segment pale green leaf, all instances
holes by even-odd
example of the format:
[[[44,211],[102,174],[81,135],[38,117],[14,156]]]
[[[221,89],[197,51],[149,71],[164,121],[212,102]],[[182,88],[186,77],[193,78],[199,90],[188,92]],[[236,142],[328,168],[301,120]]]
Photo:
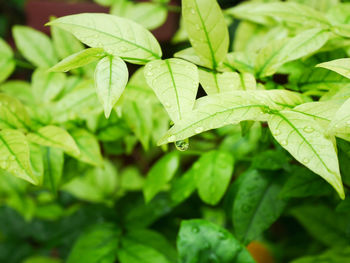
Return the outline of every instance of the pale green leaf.
[[[83,129],[76,129],[70,132],[70,133],[80,151],[80,155],[76,156],[77,159],[84,162],[97,166],[102,166],[103,164],[103,159],[101,153],[99,144],[95,136],[91,133]]]
[[[121,233],[120,229],[114,225],[109,223],[103,223],[99,222],[101,223],[92,226],[86,231],[82,233],[74,244],[66,262],[69,263],[76,263],[80,262],[89,263],[111,263],[115,261],[117,257],[117,250]]]
[[[24,134],[18,131],[10,129],[5,129],[0,132],[0,167],[5,170],[16,176],[29,182],[33,184],[38,184],[39,180],[35,177],[30,161],[30,152],[29,145],[26,138]]]
[[[232,214],[233,223],[235,236],[244,244],[247,244],[256,238],[275,221],[276,221],[285,208],[286,202],[278,198],[281,188],[281,174],[274,174],[270,172],[265,174],[256,170],[251,170],[241,175],[235,186],[237,189],[234,200]]]
[[[40,146],[34,143],[29,143],[30,155],[30,161],[32,168],[33,173],[36,178],[38,179],[39,185],[42,185],[43,181],[44,169],[44,165],[42,153],[41,148]]]
[[[336,136],[344,139],[350,141],[350,99],[347,99],[341,106],[335,114],[330,123],[328,128],[328,132],[335,135]]]
[[[11,48],[4,40],[0,38],[0,83],[7,79],[10,76],[14,70],[16,65],[13,59],[13,52]]]
[[[66,16],[55,20],[47,24],[56,26],[72,33],[81,41],[88,46],[98,48],[102,48],[107,52],[132,63],[140,64],[144,64],[151,60],[158,59],[161,57],[162,53],[159,45],[157,41],[151,33],[138,24],[130,20],[107,14],[100,14],[84,13],[86,14],[81,14]]]
[[[269,115],[265,113],[268,109],[268,105],[272,103],[265,93],[263,93],[256,91],[234,91],[236,92],[213,94],[215,95],[209,95],[200,99],[196,102],[196,108],[185,118],[177,122],[163,137],[158,143],[159,145],[185,139],[199,133],[209,130],[222,127],[231,124],[235,124],[245,120],[266,121]]]
[[[348,246],[344,248],[335,248],[327,251],[321,254],[318,253],[314,255],[306,256],[297,259],[292,261],[291,263],[314,263],[318,262],[337,263],[342,263],[347,261],[350,257],[350,247]]]
[[[150,30],[154,29],[162,25],[166,21],[167,15],[167,11],[166,7],[161,5],[157,3],[134,3],[131,1],[119,1],[112,5],[110,12],[111,14],[127,18],[132,20],[140,24],[146,28]]]
[[[80,151],[74,140],[68,132],[62,128],[55,126],[49,125],[51,126],[46,126],[41,128],[37,131],[28,134],[27,137],[29,141],[45,146],[54,147],[61,149],[72,155],[80,155]]]
[[[50,71],[55,72],[66,72],[76,68],[78,68],[91,63],[105,56],[103,49],[99,48],[88,48],[76,53],[72,54],[61,61],[50,69]]]
[[[64,158],[64,156],[63,151],[57,148],[49,147],[41,147],[43,159],[44,167],[44,185],[50,189],[53,193],[56,193],[60,184],[63,170]]]
[[[213,151],[205,153],[201,156],[199,160],[195,163],[195,177],[199,195],[202,200],[206,203],[212,205],[216,205],[220,201],[224,194],[227,188],[233,173],[234,160],[231,154],[227,152],[223,151]]]
[[[76,39],[72,34],[55,26],[51,26],[51,32],[53,44],[59,58],[63,59],[75,53],[82,51],[84,47],[81,42]]]
[[[338,59],[327,62],[321,63],[317,65],[316,66],[316,67],[320,67],[328,69],[334,71],[343,76],[350,79],[350,58],[341,58],[343,59]]]
[[[30,118],[28,113],[26,109],[22,103],[17,99],[14,97],[9,96],[1,92],[0,97],[0,128],[4,129],[5,128],[18,128],[24,130],[28,130],[30,126]]]
[[[54,100],[59,94],[63,90],[66,79],[66,75],[62,73],[49,72],[45,69],[37,69],[32,76],[32,92],[36,97],[38,101],[42,101],[46,102]]]
[[[241,72],[254,73],[254,65],[255,53],[252,57],[250,52],[248,56],[248,54],[244,52],[230,52],[232,53],[228,53],[223,63],[223,65],[218,69],[225,71],[235,71],[236,69]]]
[[[184,24],[187,32],[190,37],[190,41],[195,51],[205,65],[210,68],[215,69],[224,59],[228,51],[229,37],[227,26],[222,12],[216,0],[182,0],[182,15],[184,20]]]
[[[52,66],[57,63],[57,57],[54,50],[53,45],[49,37],[42,33],[29,27],[17,25],[13,27],[13,34],[15,41],[17,47],[23,56],[29,61],[33,64],[38,67],[42,67],[47,68]]]
[[[244,3],[236,7],[231,8],[225,11],[229,14],[241,19],[245,19],[250,20],[254,22],[259,22],[263,24],[271,24],[271,19],[272,19],[278,22],[285,22],[298,25],[304,27],[317,27],[328,28],[330,24],[325,15],[305,5],[289,2],[284,2],[258,3],[250,2],[248,3]]]
[[[173,152],[166,155],[156,162],[152,167],[148,173],[143,190],[145,201],[148,202],[159,192],[160,192],[165,185],[167,183],[171,180],[179,166],[179,156],[177,152]]]
[[[35,100],[34,96],[33,95],[30,83],[26,82],[27,81],[15,80],[9,80],[11,81],[7,81],[0,86],[0,90],[6,94],[7,94],[12,97],[15,97],[21,101],[26,104],[32,104]]]
[[[204,64],[196,53],[194,49],[195,48],[190,47],[177,52],[174,55],[174,57],[183,59],[193,63],[197,65],[205,67],[206,65]]]
[[[218,93],[234,91],[239,89],[238,86],[240,85],[240,81],[239,74],[235,72],[231,72],[217,73],[216,72],[204,69],[198,69],[200,83],[205,91],[208,95]]]
[[[199,83],[198,78],[198,72],[196,66],[191,63],[179,59],[173,58],[172,59],[162,60],[158,60],[147,64],[145,68],[145,75],[148,85],[152,88],[167,111],[170,117],[174,122],[183,119],[185,115],[193,109]]]
[[[99,61],[95,70],[95,81],[96,91],[99,99],[104,108],[104,111],[106,118],[109,118],[111,111],[123,92],[128,80],[128,69],[124,61],[118,57],[107,56]]]
[[[319,175],[332,185],[342,199],[344,198],[344,191],[339,170],[338,160],[332,138],[325,137],[325,130],[312,117],[308,117],[300,113],[291,111],[282,111],[272,115],[268,122],[271,131],[274,137],[281,145],[283,147],[290,152],[293,157],[314,172]]]

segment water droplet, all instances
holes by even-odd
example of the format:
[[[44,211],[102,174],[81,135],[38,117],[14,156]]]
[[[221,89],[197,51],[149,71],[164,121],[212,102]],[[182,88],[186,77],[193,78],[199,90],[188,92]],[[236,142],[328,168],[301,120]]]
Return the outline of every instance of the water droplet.
[[[191,8],[190,11],[192,14],[195,14],[195,9],[193,8]]]
[[[192,230],[193,233],[198,233],[200,230],[198,226],[193,226],[191,230]]]
[[[15,156],[11,156],[10,155],[9,160],[14,161],[16,159]]]
[[[168,138],[168,142],[172,142],[176,140],[176,139],[175,135],[173,135]]]
[[[152,76],[154,74],[150,71],[148,71],[147,74],[147,76]]]
[[[281,143],[282,146],[287,146],[288,142],[286,140],[282,140]]]
[[[184,151],[188,150],[189,146],[189,139],[184,139],[186,140],[181,140],[177,141],[174,143],[176,147],[179,151]]]
[[[273,134],[275,136],[279,136],[277,135],[281,134],[280,129],[279,131],[278,129],[274,131]]]
[[[201,28],[199,24],[196,24],[195,27],[197,30],[200,30]]]
[[[198,127],[195,129],[195,133],[198,133],[196,134],[203,132],[203,127]]]
[[[171,106],[171,104],[167,102],[165,102],[164,105],[166,108],[170,108]]]
[[[306,126],[305,128],[304,126],[304,130],[303,128],[304,132],[308,133],[312,133],[314,130],[315,129],[310,126]]]
[[[309,159],[307,158],[305,158],[301,161],[305,164],[309,163]]]

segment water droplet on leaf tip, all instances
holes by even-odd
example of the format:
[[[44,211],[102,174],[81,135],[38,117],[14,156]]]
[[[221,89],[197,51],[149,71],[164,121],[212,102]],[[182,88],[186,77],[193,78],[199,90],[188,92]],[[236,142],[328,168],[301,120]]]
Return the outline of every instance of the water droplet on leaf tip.
[[[176,149],[180,151],[184,151],[188,150],[189,146],[189,140],[187,139],[183,140],[176,141],[175,144],[174,142],[176,148],[178,148]]]

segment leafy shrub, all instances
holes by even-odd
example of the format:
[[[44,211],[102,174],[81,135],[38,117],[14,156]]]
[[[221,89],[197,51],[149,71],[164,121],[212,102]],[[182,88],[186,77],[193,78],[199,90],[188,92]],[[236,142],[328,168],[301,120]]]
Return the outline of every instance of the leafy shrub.
[[[180,29],[174,37],[173,43],[185,42],[191,45],[179,50],[170,58],[164,58],[158,40],[147,30],[161,26],[167,15],[167,10],[178,10],[164,1],[145,3],[99,0],[100,4],[111,6],[111,14],[79,14],[54,19],[50,22],[52,38],[25,26],[14,26],[13,35],[19,52],[26,61],[19,60],[10,47],[2,40],[0,44],[0,161],[1,172],[0,189],[2,204],[0,215],[1,262],[63,262],[180,263],[233,262],[241,263],[274,262],[350,262],[350,201],[345,199],[350,183],[350,57],[349,4],[332,1],[247,2],[222,10],[215,0],[182,0]],[[33,69],[30,83],[22,80],[7,80],[17,66]],[[263,262],[254,247],[258,247],[267,253]],[[129,75],[132,64],[138,65],[135,73]],[[148,15],[140,16],[145,10],[150,10]]]

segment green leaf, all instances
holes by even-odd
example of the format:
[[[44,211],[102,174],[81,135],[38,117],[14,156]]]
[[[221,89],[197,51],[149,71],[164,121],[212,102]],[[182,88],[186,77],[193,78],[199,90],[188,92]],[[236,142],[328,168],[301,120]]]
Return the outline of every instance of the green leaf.
[[[291,111],[282,111],[273,115],[272,115],[268,122],[271,131],[274,137],[281,145],[283,147],[290,152],[293,157],[314,172],[319,175],[332,185],[342,199],[344,199],[344,191],[339,170],[338,159],[332,139],[325,136],[325,130],[311,117],[306,117],[305,115]]]
[[[95,70],[95,84],[97,92],[98,97],[104,108],[104,111],[106,118],[109,118],[111,112],[114,106],[120,97],[128,81],[128,69],[124,61],[118,57],[111,56],[107,56],[99,61]]]
[[[281,188],[281,174],[271,173],[263,173],[256,170],[250,170],[243,174],[243,178],[238,181],[237,188],[233,205],[232,216],[235,236],[244,244],[247,244],[256,238],[274,222],[275,222],[284,210],[286,202],[278,198]]]
[[[320,254],[309,256],[302,257],[295,260],[291,261],[291,263],[313,263],[318,262],[337,263],[346,262],[350,257],[350,246],[343,248],[337,248],[329,250],[321,254]]]
[[[199,160],[195,164],[195,177],[199,195],[202,200],[206,203],[212,205],[216,205],[220,201],[224,194],[228,186],[233,173],[234,164],[234,160],[231,154],[227,152],[223,151],[211,151],[202,155]]]
[[[70,133],[80,151],[80,155],[76,156],[75,157],[81,161],[97,166],[102,166],[103,164],[103,158],[101,154],[99,143],[97,139],[94,134],[91,133],[84,129],[76,129],[70,132]]]
[[[339,213],[335,213],[334,210],[322,204],[314,205],[316,204],[306,204],[295,208],[291,212],[292,214],[314,238],[318,240],[324,244],[332,247],[349,245],[349,234],[347,231],[349,224],[349,216],[345,214]]]
[[[257,3],[251,2],[249,3],[245,3],[233,8],[226,10],[227,13],[234,16],[238,18],[250,20],[256,22],[258,17],[262,23],[271,23],[271,20],[266,20],[266,18],[275,20],[278,22],[285,22],[303,27],[317,27],[326,28],[330,26],[330,23],[327,19],[322,13],[315,10],[305,5],[300,4],[291,2],[285,2]]]
[[[7,79],[12,73],[14,70],[16,65],[13,59],[13,52],[11,48],[4,40],[0,38],[0,83]]]
[[[168,154],[164,156],[154,164],[148,173],[143,190],[144,196],[147,204],[157,193],[161,191],[164,186],[172,179],[179,166],[179,156],[176,151]]]
[[[53,193],[57,193],[58,188],[60,184],[63,171],[64,157],[63,151],[57,148],[45,147],[41,147],[43,159],[44,167],[44,185],[50,189]]]
[[[35,99],[32,92],[31,85],[27,82],[19,80],[11,80],[4,83],[0,86],[0,90],[4,93],[12,97],[15,97],[21,101],[26,104],[32,104],[35,100]]]
[[[42,257],[36,256],[38,257],[33,257],[29,258],[22,262],[25,263],[59,263],[63,262],[59,259],[47,257]]]
[[[28,130],[30,126],[30,118],[28,113],[26,109],[22,103],[14,97],[9,96],[5,94],[1,93],[0,96],[0,128],[4,129],[5,128],[12,128],[12,129],[16,128],[24,130]]]
[[[216,0],[182,0],[182,15],[184,20],[184,24],[187,32],[190,37],[189,39],[195,51],[205,65],[215,70],[224,59],[228,51],[229,37],[227,26],[222,12]]]
[[[252,167],[256,169],[265,170],[279,170],[287,167],[288,163],[288,158],[284,153],[284,151],[274,150],[266,150],[268,151],[263,151],[261,152],[257,155],[253,157],[252,163]]]
[[[332,190],[329,184],[328,184],[318,176],[309,170],[303,167],[294,166],[290,176],[287,181],[284,185],[280,194],[281,198],[301,197],[316,196],[322,195],[329,194]]]
[[[328,127],[328,133],[333,134],[336,136],[346,140],[350,141],[350,99],[347,99],[341,106],[335,114],[330,123]]]
[[[350,79],[350,58],[341,58],[343,59],[338,59],[322,63],[321,63],[315,66],[318,67],[320,67],[328,69],[334,71],[343,76]]]
[[[66,72],[71,70],[77,68],[84,66],[93,62],[101,58],[106,55],[102,48],[88,48],[79,52],[72,54],[64,59],[54,66],[50,68],[50,71],[55,72]]]
[[[204,67],[206,66],[205,63],[204,64],[196,53],[194,49],[195,48],[190,47],[179,51],[174,54],[175,59],[176,58],[180,58],[188,61],[194,64]]]
[[[263,93],[259,93],[255,91],[236,91],[234,92],[217,94],[206,96],[196,101],[197,105],[195,109],[183,119],[179,121],[163,136],[158,143],[159,145],[185,139],[199,133],[209,130],[225,126],[229,124],[235,124],[246,120],[267,121],[268,115],[264,113],[268,108],[267,106],[270,102]]]
[[[34,65],[38,67],[48,68],[52,66],[57,63],[57,58],[54,50],[53,45],[49,37],[42,33],[29,27],[17,25],[13,27],[13,34],[15,41],[17,47],[23,56]]]
[[[15,130],[5,129],[0,132],[0,167],[5,170],[16,176],[29,182],[33,184],[38,184],[39,180],[35,177],[30,161],[30,152],[29,145],[26,138],[23,133]]]
[[[229,263],[233,262],[240,263],[253,263],[255,262],[248,252],[227,230],[205,220],[196,219],[194,220],[190,220],[182,221],[177,241],[177,246],[181,263],[190,263],[194,262],[207,263],[214,262]]]
[[[199,83],[198,78],[198,74],[196,66],[191,63],[179,59],[173,58],[174,59],[161,60],[155,61],[147,64],[145,68],[145,75],[148,85],[152,88],[167,111],[171,119],[175,122],[184,118],[185,115],[193,109]]]
[[[72,180],[66,184],[62,186],[62,190],[66,191],[80,199],[85,200],[91,202],[111,204],[116,193],[118,185],[118,173],[114,165],[109,161],[105,160],[102,167],[95,167],[86,171],[85,173],[79,176],[79,175]]]
[[[32,76],[32,87],[33,93],[37,98],[38,101],[42,101],[46,102],[54,100],[59,94],[63,90],[66,79],[66,75],[62,73],[49,72],[45,69],[37,69]]]
[[[190,196],[195,190],[197,185],[195,175],[195,165],[191,165],[193,166],[185,172],[180,178],[176,179],[175,178],[173,183],[172,181],[170,193],[171,199],[175,204],[178,204],[182,202]]]
[[[53,25],[68,31],[72,33],[76,37],[85,44],[91,47],[102,48],[107,52],[131,63],[140,64],[144,64],[151,60],[160,59],[162,55],[160,47],[157,41],[151,33],[138,24],[130,20],[107,14],[96,14],[86,13],[84,14],[80,14],[67,16],[60,18],[48,23],[48,25]]]
[[[234,91],[235,90],[239,90],[240,81],[239,74],[235,72],[231,72],[217,73],[216,72],[204,69],[199,69],[199,77],[200,83],[205,91],[208,95],[217,93]]]
[[[29,141],[45,146],[54,147],[61,149],[72,155],[80,155],[80,151],[74,140],[69,133],[65,130],[59,127],[50,125],[51,126],[46,126],[41,128],[37,131],[33,133],[28,133],[27,137]]]
[[[286,40],[287,39],[278,40],[268,44],[266,47],[261,50],[256,58],[255,65],[256,71],[257,76],[261,77],[268,76],[273,74],[285,63],[290,61],[295,60],[310,54],[319,49],[325,44],[329,37],[329,33],[325,30],[321,29],[310,29],[302,32],[298,34],[294,37],[290,39]]]
[[[146,28],[150,30],[154,29],[162,25],[166,21],[167,15],[167,11],[166,7],[158,3],[134,3],[131,1],[119,1],[114,2],[116,3],[112,5],[110,12],[111,14],[127,18],[132,20],[140,24]]]
[[[112,224],[104,223],[100,223],[95,225],[86,231],[81,235],[75,243],[67,259],[67,263],[75,263],[79,262],[92,263],[112,263],[116,261],[117,255],[117,250],[119,242],[119,237],[121,234],[121,230]]]
[[[79,41],[70,33],[55,26],[51,26],[51,33],[52,37],[53,45],[60,59],[63,59],[75,53],[82,51],[84,48],[80,41]]]

